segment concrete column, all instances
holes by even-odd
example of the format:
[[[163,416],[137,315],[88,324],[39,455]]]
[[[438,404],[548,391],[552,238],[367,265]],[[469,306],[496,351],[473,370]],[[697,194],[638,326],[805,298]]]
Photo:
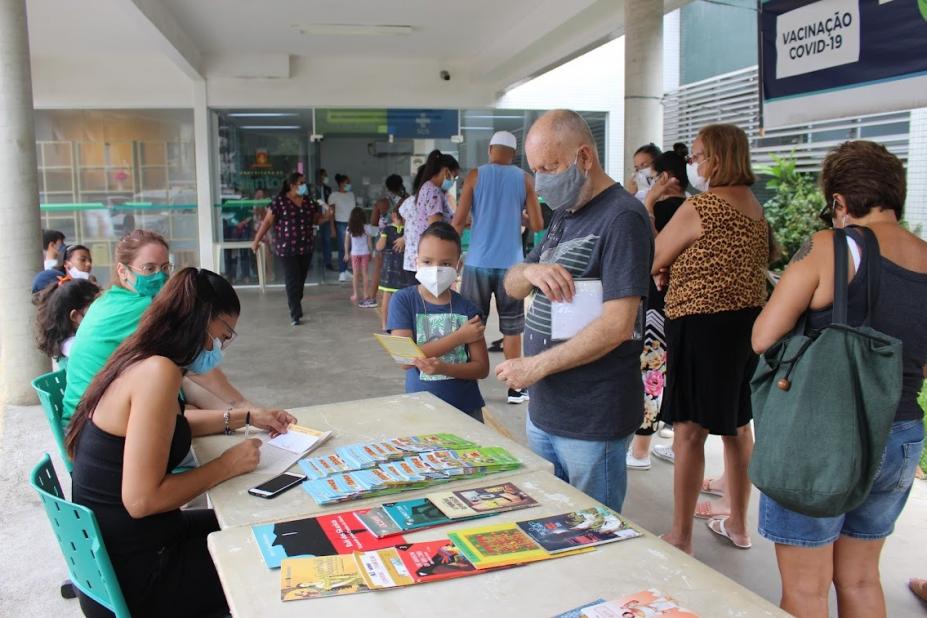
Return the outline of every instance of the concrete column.
[[[40,219],[30,57],[25,0],[0,0],[0,186],[4,187],[4,199],[0,201],[0,261],[4,271],[0,280],[0,401],[7,404],[36,404],[36,397],[30,385],[31,380],[50,369],[49,360],[35,348],[33,332],[34,309],[31,303],[31,280],[42,266]]]
[[[625,51],[624,170],[626,179],[633,171],[633,153],[639,147],[650,142],[661,145],[662,141],[663,49],[663,3],[652,0],[625,0]]]
[[[197,190],[197,213],[200,267],[218,272],[218,266],[215,262],[215,253],[214,249],[216,213],[214,205],[212,164],[212,141],[213,137],[208,106],[206,84],[205,80],[193,80],[194,96],[194,132],[195,162]]]

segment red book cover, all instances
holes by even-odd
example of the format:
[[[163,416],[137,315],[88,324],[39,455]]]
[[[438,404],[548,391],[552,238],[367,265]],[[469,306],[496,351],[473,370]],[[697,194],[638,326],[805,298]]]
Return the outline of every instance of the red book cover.
[[[404,565],[417,583],[424,583],[472,575],[478,572],[472,564],[449,539],[397,545],[396,549]]]

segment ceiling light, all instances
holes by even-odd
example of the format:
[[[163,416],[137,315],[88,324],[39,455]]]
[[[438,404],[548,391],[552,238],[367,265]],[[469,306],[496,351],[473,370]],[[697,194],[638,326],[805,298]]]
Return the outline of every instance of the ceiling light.
[[[246,113],[229,113],[228,117],[253,118],[267,118],[290,117],[296,117],[300,115],[297,113],[287,113],[265,112],[257,113],[259,112],[248,112]]]
[[[240,129],[247,130],[297,130],[303,128],[298,125],[249,125],[239,127]]]
[[[413,33],[414,27],[407,25],[374,25],[352,24],[291,24],[291,28],[303,35],[337,36],[406,36]]]

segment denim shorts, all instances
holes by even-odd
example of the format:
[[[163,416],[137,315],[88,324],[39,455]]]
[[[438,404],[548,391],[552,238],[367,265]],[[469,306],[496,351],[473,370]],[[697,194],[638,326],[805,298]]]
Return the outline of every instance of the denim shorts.
[[[496,305],[499,315],[499,327],[503,336],[520,335],[524,329],[524,300],[514,299],[507,294],[504,287],[504,281],[507,270],[466,266],[461,276],[461,295],[471,301],[479,310],[484,321],[488,318],[492,296],[495,295]]]
[[[863,504],[846,514],[836,517],[816,518],[797,513],[784,507],[765,495],[761,495],[759,510],[759,534],[777,544],[814,548],[832,544],[842,535],[861,540],[877,540],[887,538],[892,532],[896,521],[907,501],[924,444],[924,426],[922,420],[894,422],[871,492]]]

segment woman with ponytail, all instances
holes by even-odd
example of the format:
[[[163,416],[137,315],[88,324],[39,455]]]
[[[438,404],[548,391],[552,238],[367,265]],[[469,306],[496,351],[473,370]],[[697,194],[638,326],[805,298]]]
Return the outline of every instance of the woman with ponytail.
[[[449,206],[446,193],[455,186],[460,167],[456,159],[451,154],[445,154],[436,149],[430,153],[424,165],[419,169],[414,189],[414,207],[402,213],[405,220],[404,270],[414,273],[417,269],[417,251],[420,235],[433,223],[442,221],[450,223],[454,216]]]
[[[180,509],[183,505],[227,479],[255,470],[259,460],[261,440],[253,438],[241,441],[214,460],[184,473],[171,473],[189,451],[192,437],[231,431],[251,422],[248,410],[228,410],[222,417],[204,410],[186,410],[178,395],[184,375],[208,373],[222,361],[223,351],[234,339],[241,304],[233,288],[224,278],[210,271],[186,268],[170,279],[145,313],[136,331],[118,347],[84,394],[66,433],[66,446],[74,464],[72,483],[72,501],[93,509],[123,593],[133,616],[206,616],[227,613],[223,591],[206,546],[206,535],[220,528],[213,512],[207,509]],[[281,411],[272,425],[277,430],[285,427],[293,418]],[[85,597],[80,598],[85,613],[96,605]]]

